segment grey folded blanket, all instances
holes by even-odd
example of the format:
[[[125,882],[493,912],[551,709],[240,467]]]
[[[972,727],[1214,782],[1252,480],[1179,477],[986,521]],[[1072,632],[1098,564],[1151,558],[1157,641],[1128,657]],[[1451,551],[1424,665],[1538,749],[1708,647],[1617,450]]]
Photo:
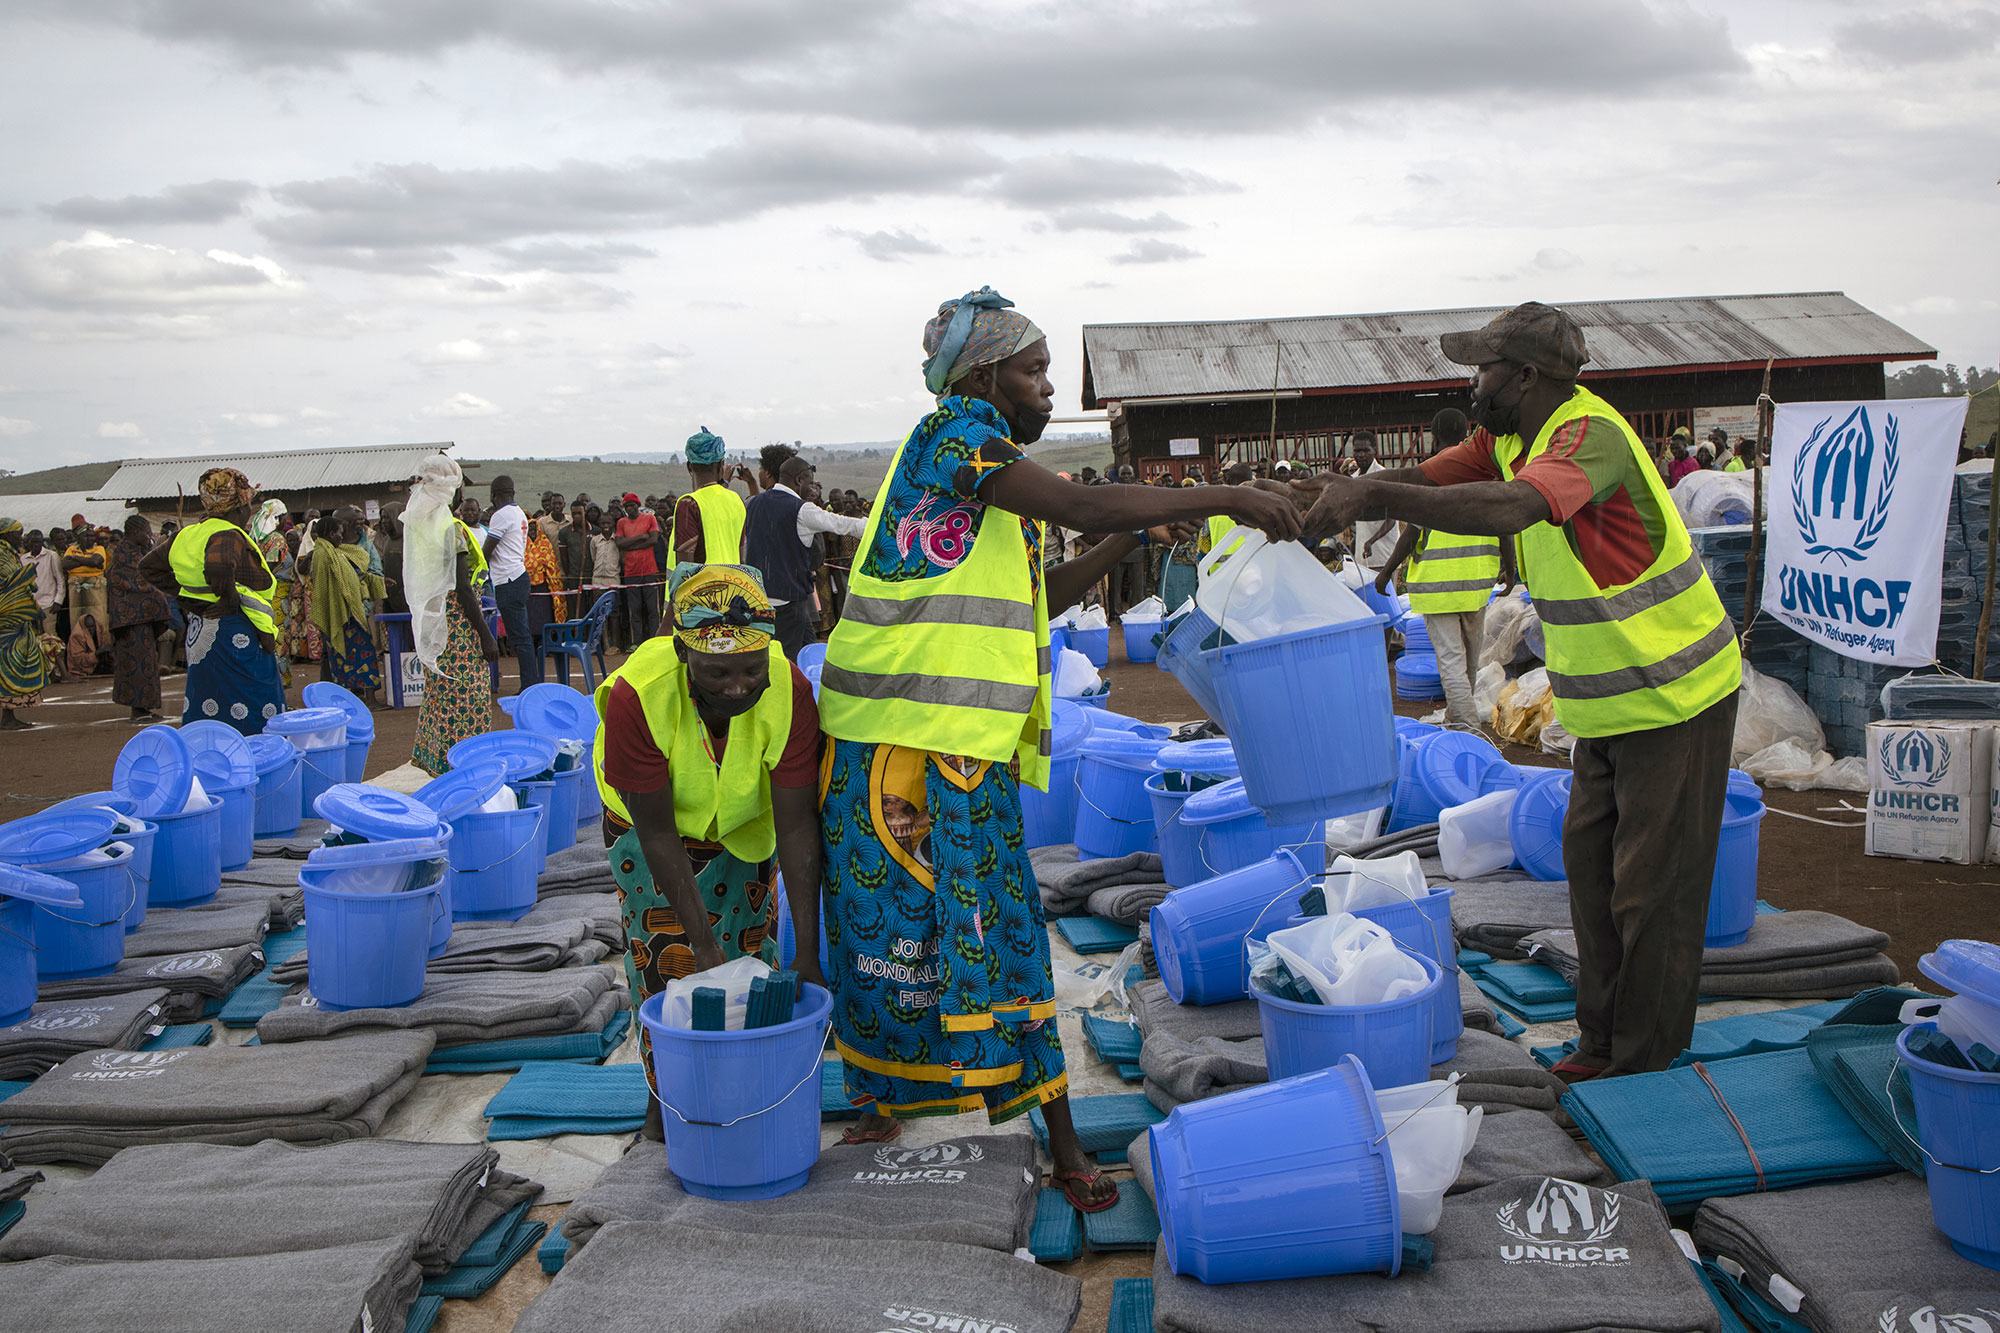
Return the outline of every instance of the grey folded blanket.
[[[1488,1033],[1469,1030],[1461,1034],[1455,1058],[1431,1069],[1431,1078],[1443,1078],[1455,1073],[1461,1076],[1459,1099],[1461,1105],[1483,1105],[1491,1112],[1512,1108],[1539,1111],[1565,1129],[1572,1123],[1559,1104],[1568,1086],[1535,1061],[1527,1049],[1511,1041]]]
[[[1499,958],[1525,958],[1521,943],[1527,936],[1543,930],[1567,930],[1572,926],[1567,881],[1537,881],[1525,878],[1487,879],[1451,883],[1454,890],[1451,908],[1453,926],[1463,947],[1479,950]]]
[[[429,1276],[444,1273],[483,1231],[513,1206],[538,1196],[542,1187],[496,1168],[499,1154],[483,1144],[424,1144],[368,1139],[307,1149],[275,1141],[237,1147],[193,1143],[134,1147],[121,1152],[96,1173],[39,1202],[0,1242],[0,1260],[22,1260],[57,1254],[108,1260],[199,1260],[313,1250],[367,1241],[415,1238],[415,1260]]]
[[[1150,1101],[1162,1110],[1170,1110],[1177,1104],[1221,1095],[1269,1080],[1264,1043],[1260,1037],[1234,1041],[1212,1036],[1187,1041],[1169,1032],[1155,1032],[1144,1038],[1139,1061],[1145,1077],[1144,1090]]]
[[[181,909],[150,909],[142,925],[126,937],[125,957],[181,955],[204,950],[216,950],[261,943],[268,931],[270,920],[268,900],[220,907]]]
[[[1901,973],[1882,951],[1890,941],[1888,935],[1827,912],[1803,910],[1757,916],[1747,939],[1739,945],[1702,951],[1702,991],[1711,995],[1782,998],[1844,997],[1875,986],[1896,984]],[[1522,947],[1536,959],[1573,980],[1579,971],[1574,931],[1560,929],[1536,932],[1522,940]]]
[[[320,845],[329,827],[328,821],[308,815],[294,833],[280,837],[260,838],[253,843],[253,857],[258,859],[277,858],[304,860]]]
[[[1155,1329],[1165,1333],[1245,1333],[1307,1328],[1421,1329],[1431,1333],[1566,1333],[1573,1330],[1637,1330],[1664,1333],[1721,1329],[1718,1313],[1671,1235],[1667,1218],[1648,1184],[1634,1181],[1604,1189],[1528,1174],[1446,1198],[1441,1222],[1429,1237],[1437,1251],[1428,1272],[1405,1270],[1393,1281],[1374,1274],[1210,1286],[1172,1274],[1164,1241],[1156,1255],[1153,1279]]]
[[[152,987],[96,997],[60,1000],[37,1000],[28,1017],[0,1031],[0,1080],[32,1080],[81,1052],[135,1049],[164,1026],[162,1014],[168,992],[155,983]]]
[[[1722,1257],[1743,1266],[1746,1283],[1763,1295],[1775,1273],[1804,1292],[1798,1320],[1816,1329],[1870,1332],[1926,1327],[1972,1329],[1978,1324],[1949,1322],[1945,1315],[2000,1312],[2000,1273],[1959,1257],[1933,1223],[1928,1191],[1920,1177],[1901,1173],[1872,1179],[1712,1200],[1702,1203],[1692,1231],[1701,1253]],[[1929,1307],[1931,1322],[1918,1323],[1916,1316]]]
[[[593,938],[605,944],[612,954],[622,954],[627,946],[620,911],[620,901],[615,892],[577,890],[563,895],[542,898],[525,914],[514,922],[498,921],[468,921],[455,923],[454,938],[460,931],[477,931],[575,921],[585,924]]]
[[[46,1179],[43,1174],[35,1171],[15,1170],[0,1171],[0,1203],[14,1202],[23,1198],[34,1185]]]
[[[600,838],[587,831],[571,846],[549,856],[537,880],[538,898],[545,898],[587,893],[615,891],[616,885],[612,875],[607,851]]]
[[[1135,926],[1146,919],[1152,908],[1162,902],[1171,891],[1171,886],[1163,882],[1153,883],[1137,882],[1092,890],[1086,901],[1087,911],[1092,915],[1123,924]]]
[[[288,930],[302,923],[304,914],[304,893],[298,881],[299,861],[271,858],[253,862],[242,871],[225,872],[216,896],[195,910],[207,910],[264,901],[270,914],[269,930]]]
[[[666,1222],[707,1231],[754,1233],[761,1236],[864,1238],[892,1246],[911,1241],[950,1242],[1010,1254],[1027,1245],[1040,1187],[1033,1140],[1025,1134],[967,1136],[913,1149],[893,1144],[834,1145],[823,1151],[805,1187],[778,1198],[748,1203],[718,1202],[687,1194],[667,1167],[664,1146],[641,1140],[570,1207],[560,1228],[573,1247],[583,1247],[605,1224],[620,1221]]]
[[[439,1047],[504,1038],[556,1035],[599,1030],[626,1005],[626,988],[616,970],[608,965],[539,973],[485,973],[427,976],[424,994],[408,1006],[334,1011],[320,1007],[304,994],[291,995],[256,1024],[259,1038],[267,1044],[296,1043],[359,1032],[418,1029],[433,1034]]]
[[[1448,1194],[1460,1194],[1515,1177],[1541,1175],[1602,1187],[1612,1183],[1612,1173],[1547,1115],[1521,1114],[1495,1114],[1490,1106],[1481,1123],[1476,1140]],[[1468,1102],[1461,1085],[1461,1105]]]
[[[1074,844],[1062,844],[1032,849],[1029,855],[1046,913],[1053,915],[1072,915],[1087,911],[1091,895],[1098,890],[1133,884],[1162,884],[1163,864],[1157,853],[1135,852],[1121,857],[1081,860]]]
[[[1479,988],[1468,973],[1461,970],[1456,973],[1460,999],[1462,1017],[1464,1027],[1498,1035],[1500,1030],[1497,1011],[1492,1003]]]
[[[96,1051],[74,1056],[4,1103],[8,1128],[0,1137],[0,1151],[20,1162],[103,1163],[121,1149],[142,1144],[189,1142],[252,1144],[271,1139],[303,1144],[339,1142],[376,1135],[387,1114],[415,1085],[435,1043],[428,1032],[384,1032],[331,1040],[279,1045],[194,1047],[150,1052]]]
[[[1020,1333],[1069,1333],[1081,1307],[1081,1281],[994,1250],[951,1243],[725,1233],[663,1223],[613,1222],[603,1227],[583,1252],[575,1254],[515,1326],[518,1333],[600,1333],[610,1329],[671,1327],[677,1333],[740,1333],[752,1329],[812,1333],[819,1330],[1004,1329]]]
[[[1129,1006],[1142,1035],[1149,1036],[1155,1031],[1164,1032],[1190,1042],[1206,1037],[1240,1040],[1263,1035],[1256,1003],[1249,999],[1208,1006],[1186,1006],[1174,1003],[1159,980],[1146,980],[1127,989]]]
[[[427,962],[428,977],[479,972],[542,972],[600,961],[604,955],[603,945],[590,937],[589,927],[580,920],[528,924],[496,923],[499,928],[476,930],[455,930],[441,955]],[[272,979],[288,986],[305,981],[308,976],[308,954],[300,953],[272,968]]]
[[[45,982],[39,989],[38,998],[44,1001],[83,999],[163,987],[168,990],[160,1017],[166,1022],[190,1022],[200,1017],[208,1000],[225,997],[263,965],[261,946],[247,944],[219,950],[201,950],[173,956],[138,956],[124,959],[115,970],[102,976]]]
[[[190,1262],[183,1260],[102,1261],[61,1255],[0,1266],[0,1303],[12,1326],[44,1333],[99,1333],[107,1327],[127,1323],[151,1333],[210,1333],[222,1329],[285,1329],[289,1333],[402,1333],[409,1308],[421,1290],[422,1274],[412,1259],[412,1241],[401,1238],[299,1252]]]

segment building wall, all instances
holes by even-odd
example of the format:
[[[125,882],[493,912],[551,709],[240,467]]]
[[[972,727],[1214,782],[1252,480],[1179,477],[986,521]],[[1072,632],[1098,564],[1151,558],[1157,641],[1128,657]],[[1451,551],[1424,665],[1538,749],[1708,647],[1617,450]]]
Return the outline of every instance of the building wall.
[[[1113,448],[1118,462],[1134,462],[1144,478],[1163,470],[1179,476],[1196,463],[1210,480],[1230,459],[1278,457],[1323,466],[1348,453],[1351,432],[1364,426],[1378,433],[1378,452],[1388,462],[1415,460],[1428,451],[1428,422],[1442,407],[1466,408],[1470,397],[1464,389],[1450,391],[1323,394],[1276,400],[1277,448],[1271,449],[1272,401],[1253,399],[1157,406],[1128,402],[1113,416]],[[1591,378],[1587,373],[1583,383],[1618,408],[1646,440],[1662,439],[1678,425],[1694,426],[1696,409],[1753,406],[1761,387],[1762,370]],[[1772,397],[1780,402],[1880,398],[1886,389],[1882,363],[1776,368],[1772,378]],[[1199,452],[1191,457],[1171,457],[1170,440],[1197,439]]]

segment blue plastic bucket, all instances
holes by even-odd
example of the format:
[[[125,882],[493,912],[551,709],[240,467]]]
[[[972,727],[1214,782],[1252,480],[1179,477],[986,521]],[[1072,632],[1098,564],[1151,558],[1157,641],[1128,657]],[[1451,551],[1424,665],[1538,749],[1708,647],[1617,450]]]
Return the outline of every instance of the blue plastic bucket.
[[[485,733],[467,738],[452,746],[447,756],[450,767],[455,768],[487,760],[498,760],[506,766],[509,784],[518,784],[547,772],[556,761],[558,745],[554,739],[531,732],[517,730]]]
[[[1078,799],[1074,840],[1084,860],[1121,856],[1134,852],[1157,850],[1152,808],[1144,787],[1163,739],[1131,732],[1094,730],[1082,744],[1077,775]]]
[[[39,979],[34,925],[36,913],[43,907],[77,913],[83,909],[83,901],[75,886],[66,880],[29,867],[0,862],[0,1027],[9,1027],[28,1016],[36,1000]]]
[[[1201,830],[1180,821],[1181,809],[1191,793],[1186,790],[1173,790],[1169,785],[1171,775],[1157,772],[1147,777],[1144,786],[1153,814],[1157,848],[1163,864],[1162,874],[1168,885],[1178,889],[1210,877],[1201,860]]]
[[[221,871],[240,870],[249,864],[254,854],[257,781],[253,778],[250,782],[230,787],[207,787],[208,794],[221,802],[220,831]]]
[[[364,781],[368,755],[373,741],[372,736],[356,739],[350,736],[344,748],[344,781],[351,783],[360,783]]]
[[[1438,666],[1434,655],[1427,652],[1415,653],[1407,652],[1397,659],[1395,674],[1395,696],[1399,699],[1414,701],[1432,701],[1445,698]]]
[[[1213,679],[1218,660],[1211,655],[1224,638],[1216,622],[1195,607],[1170,624],[1157,652],[1157,665],[1174,676],[1208,717],[1220,719],[1220,709]]]
[[[1562,853],[1562,830],[1570,792],[1571,775],[1568,770],[1550,768],[1522,778],[1510,817],[1509,830],[1517,864],[1531,877],[1545,881],[1562,880],[1566,875]]]
[[[157,825],[133,815],[125,815],[123,828],[114,835],[116,840],[128,844],[132,849],[131,871],[134,879],[135,891],[123,921],[124,930],[128,934],[138,929],[145,919],[150,892],[152,866],[157,835]]]
[[[249,739],[258,776],[255,791],[253,829],[257,837],[281,836],[295,833],[302,822],[302,756],[295,746],[282,736],[260,735]]]
[[[1482,737],[1465,732],[1439,730],[1432,734],[1402,738],[1397,782],[1386,827],[1391,832],[1437,821],[1441,810],[1469,802],[1481,794],[1481,782],[1488,767],[1505,762],[1497,748]]]
[[[525,804],[546,807],[547,815],[543,823],[543,843],[542,860],[573,845],[577,837],[576,811],[579,792],[578,781],[585,770],[572,770],[565,773],[557,773],[546,779],[516,783],[515,787]]]
[[[1069,630],[1065,627],[1052,624],[1049,628],[1050,654],[1051,667],[1060,660],[1061,651],[1070,646],[1069,641]]]
[[[312,809],[320,796],[333,787],[347,782],[346,748],[344,742],[340,745],[301,752],[300,797],[302,810]]]
[[[1919,1143],[1929,1163],[1926,1178],[1935,1224],[1960,1256],[1988,1268],[2000,1270],[2000,1074],[1953,1068],[1914,1055],[1907,1046],[1911,1035],[1936,1026],[1927,1022],[1904,1029],[1897,1042],[1898,1054],[1908,1075]]]
[[[1107,665],[1109,649],[1109,628],[1095,629],[1072,628],[1068,632],[1068,648],[1084,654],[1094,667],[1101,669]]]
[[[1250,800],[1239,777],[1192,794],[1180,811],[1180,822],[1196,833],[1196,857],[1202,872],[1198,878],[1209,878],[1261,862],[1282,848],[1292,848],[1323,841],[1321,823],[1311,822],[1294,825],[1275,825]]]
[[[831,1013],[831,995],[819,986],[803,982],[796,1016],[789,1022],[759,1029],[713,1032],[673,1028],[662,1022],[663,991],[646,999],[639,1017],[648,1035],[670,1167],[688,1193],[710,1199],[749,1200],[776,1198],[803,1187],[820,1151],[821,1057]]]
[[[309,992],[322,1007],[334,1010],[405,1006],[423,993],[429,941],[436,918],[446,912],[436,887],[408,892],[352,892],[326,887],[303,878]]]
[[[1428,981],[1423,990],[1380,1004],[1345,1006],[1307,1004],[1271,995],[1252,985],[1250,994],[1257,1001],[1270,1077],[1280,1079],[1332,1067],[1350,1055],[1361,1060],[1372,1082],[1388,1088],[1423,1082],[1429,1077],[1433,1009],[1445,975],[1431,959],[1411,953],[1424,968]]]
[[[347,781],[347,720],[345,712],[338,708],[320,707],[294,710],[276,715],[265,723],[265,732],[287,737],[300,751],[303,759],[300,797],[301,811],[311,810],[320,795],[330,787]]]
[[[1441,727],[1413,718],[1398,715],[1394,720],[1394,729],[1399,738],[1411,738],[1434,735],[1444,731]]]
[[[1068,700],[1056,699],[1051,724],[1051,769],[1046,793],[1023,784],[1020,788],[1024,833],[1028,848],[1065,844],[1073,841],[1077,803],[1077,773],[1082,743],[1093,731],[1097,714]]]
[[[453,821],[450,851],[451,873],[451,916],[456,920],[516,920],[537,902],[536,876],[544,840],[542,826],[548,807],[532,805],[509,811],[468,813]]]
[[[1121,620],[1121,631],[1126,659],[1132,663],[1149,663],[1158,660],[1158,640],[1161,629],[1161,621],[1135,621]]]
[[[1233,740],[1248,795],[1273,821],[1293,825],[1386,806],[1396,779],[1397,759],[1387,670],[1378,620],[1370,619],[1220,648],[1220,670],[1215,679],[1223,726]]]
[[[364,781],[367,756],[375,736],[375,725],[372,712],[365,701],[344,687],[330,681],[308,683],[301,692],[302,703],[312,708],[338,708],[346,717],[344,772],[343,781],[356,784]]]
[[[219,891],[222,868],[222,802],[211,795],[205,807],[194,811],[154,816],[157,829],[154,842],[152,872],[148,893],[149,907],[182,907],[209,900]]]
[[[1363,582],[1354,590],[1368,608],[1384,618],[1385,623],[1393,623],[1406,614],[1405,604],[1399,596],[1393,581],[1389,584],[1386,592],[1377,591],[1374,579],[1364,577]]]
[[[1153,762],[1155,771],[1166,776],[1166,790],[1185,793],[1201,790],[1239,776],[1240,771],[1231,742],[1224,738],[1164,744]]]
[[[1382,926],[1406,952],[1423,956],[1438,966],[1444,975],[1443,983],[1433,995],[1429,1064],[1434,1066],[1453,1059],[1463,1027],[1463,1013],[1458,980],[1457,948],[1451,920],[1452,888],[1438,888],[1423,897],[1361,910],[1353,914]]]
[[[1171,999],[1181,1004],[1212,1005],[1246,997],[1245,938],[1262,923],[1283,923],[1296,909],[1296,898],[1324,869],[1324,846],[1282,850],[1265,861],[1175,890],[1149,914],[1151,937],[1161,979]]]
[[[81,901],[78,907],[36,905],[33,909],[33,934],[40,981],[99,976],[113,971],[123,959],[125,943],[124,921],[138,889],[131,868],[131,847],[114,843],[73,859],[38,865],[32,868],[73,885]]]
[[[1760,827],[1766,809],[1760,792],[1753,785],[1747,793],[1732,780],[1727,791],[1715,865],[1711,883],[1704,945],[1711,948],[1730,947],[1745,941],[1755,918]]]
[[[1504,790],[1517,790],[1528,776],[1542,770],[1535,768],[1527,768],[1502,760],[1499,764],[1491,765],[1481,778],[1478,795],[1485,795]]]
[[[1402,1258],[1401,1216],[1393,1163],[1370,1077],[1359,1061],[1348,1059],[1329,1069],[1179,1106],[1148,1132],[1162,1249],[1172,1272],[1210,1285],[1367,1272],[1396,1275]]]

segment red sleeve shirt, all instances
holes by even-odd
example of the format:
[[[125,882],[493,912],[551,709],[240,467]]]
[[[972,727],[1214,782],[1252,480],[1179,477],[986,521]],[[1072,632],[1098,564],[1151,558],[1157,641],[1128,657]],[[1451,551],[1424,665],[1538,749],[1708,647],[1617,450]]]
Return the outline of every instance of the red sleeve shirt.
[[[605,741],[604,778],[617,790],[641,794],[662,791],[670,778],[668,760],[655,743],[636,692],[625,680],[614,681],[603,725]],[[772,773],[773,786],[791,789],[810,787],[818,781],[821,735],[816,705],[809,682],[795,666],[790,668],[792,699],[792,730],[779,764]],[[711,734],[715,757],[719,764],[726,749],[727,736]]]
[[[672,535],[674,546],[672,557],[677,563],[700,563],[704,547],[704,530],[699,506],[691,494],[679,498],[675,509]]]

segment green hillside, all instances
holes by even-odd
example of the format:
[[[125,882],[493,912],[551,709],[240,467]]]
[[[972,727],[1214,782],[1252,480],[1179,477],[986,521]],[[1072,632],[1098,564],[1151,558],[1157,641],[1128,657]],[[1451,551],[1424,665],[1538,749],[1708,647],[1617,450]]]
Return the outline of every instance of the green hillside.
[[[81,464],[0,477],[0,492],[21,495],[87,491],[104,484],[120,465],[116,461]]]

